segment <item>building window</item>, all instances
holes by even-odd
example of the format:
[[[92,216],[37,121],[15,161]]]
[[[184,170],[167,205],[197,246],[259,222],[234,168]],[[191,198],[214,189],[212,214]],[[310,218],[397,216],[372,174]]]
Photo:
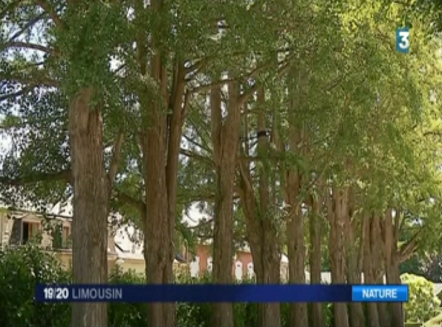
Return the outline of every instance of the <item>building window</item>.
[[[23,222],[22,239],[23,244],[25,244],[37,236],[40,230],[40,224],[35,222]]]

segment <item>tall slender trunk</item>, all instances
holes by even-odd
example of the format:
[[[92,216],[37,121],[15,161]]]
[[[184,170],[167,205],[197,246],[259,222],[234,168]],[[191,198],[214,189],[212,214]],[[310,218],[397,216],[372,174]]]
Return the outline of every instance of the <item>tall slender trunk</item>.
[[[213,277],[214,282],[220,284],[228,284],[232,283],[233,231],[233,198],[236,168],[237,151],[241,121],[240,107],[238,97],[238,86],[236,82],[229,82],[229,99],[227,105],[227,116],[223,122],[222,114],[221,91],[219,87],[213,87],[211,91],[211,104],[212,138],[216,170],[216,190],[214,220]],[[214,303],[213,325],[221,327],[233,327],[233,308],[231,303]]]
[[[362,269],[362,235],[359,235],[359,242],[356,232],[362,225],[359,220],[360,216],[354,214],[353,209],[352,212],[347,216],[346,223],[346,232],[347,270],[347,280],[349,284],[356,285],[362,283],[361,277]],[[350,303],[349,314],[350,312],[350,326],[365,326],[365,318],[362,303]],[[350,207],[354,206],[354,199],[350,196]]]
[[[393,327],[404,327],[405,323],[403,307],[403,303],[389,303],[389,310],[391,319],[390,326]],[[394,255],[391,262],[391,265],[387,268],[386,272],[387,284],[401,284],[400,272],[399,265],[400,261],[398,259],[397,255]]]
[[[179,151],[185,112],[183,105],[184,84],[183,67],[180,61],[176,63],[177,71],[173,78],[173,96],[168,98],[166,68],[159,56],[154,56],[152,63],[152,74],[163,91],[163,102],[144,101],[144,105],[150,109],[144,123],[145,130],[140,133],[140,144],[142,148],[147,209],[144,213],[143,226],[145,236],[145,246],[144,253],[146,264],[146,277],[148,283],[157,284],[169,284],[174,281],[173,268],[173,262],[175,254],[174,243],[174,236],[176,213],[177,181]],[[176,321],[175,303],[154,303],[148,305],[148,315],[149,327],[175,326]],[[164,107],[169,108],[172,113],[168,115]]]
[[[72,173],[72,183],[74,192],[73,203],[73,211],[74,215],[72,224],[73,246],[73,282],[80,284],[99,284],[106,283],[108,279],[107,251],[108,243],[108,221],[110,189],[110,183],[105,168],[103,153],[103,126],[100,106],[93,107],[90,106],[93,95],[93,88],[81,89],[71,103],[69,111],[69,132]],[[107,303],[72,303],[72,327],[107,327]]]
[[[398,249],[398,230],[400,222],[400,211],[396,209],[394,223],[393,222],[393,210],[389,209],[386,214],[385,221],[385,233],[384,237],[385,251],[386,278],[387,284],[401,284],[399,264],[400,264]],[[390,325],[393,327],[404,327],[403,303],[389,303],[389,309],[391,316],[391,320]]]
[[[383,242],[384,238],[382,234],[381,225],[381,216],[377,213],[375,213],[372,218],[371,231],[371,245],[370,243],[371,250],[375,282],[377,284],[383,285],[384,283],[385,270],[384,266],[384,246]],[[381,326],[386,326],[390,324],[389,312],[386,303],[377,303],[378,309],[379,319]]]
[[[259,171],[259,205],[256,197],[257,195],[255,190],[250,172],[250,166],[243,161],[240,162],[241,185],[240,196],[243,204],[244,212],[246,219],[246,227],[247,239],[250,245],[257,282],[260,284],[278,284],[280,281],[280,251],[277,226],[271,211],[275,207],[270,202],[270,193],[268,172],[264,164]],[[258,312],[259,316],[259,327],[278,327],[281,325],[280,316],[280,307],[279,303],[260,303]],[[258,141],[258,155],[261,160],[266,160],[268,152],[268,143],[265,136],[261,136]],[[257,130],[262,131],[266,130],[265,113],[263,108],[259,108]],[[259,105],[264,105],[264,90],[260,89],[258,92],[258,101]]]
[[[372,239],[371,229],[372,213],[364,213],[363,230],[363,247],[364,251],[363,260],[364,284],[375,284],[376,280],[374,273],[373,265],[372,260],[373,260],[371,247]],[[367,308],[368,318],[367,316],[368,327],[380,327],[378,308],[376,303],[367,303]]]
[[[146,263],[146,279],[148,284],[160,284],[173,282],[169,278],[168,270],[171,270],[174,258],[173,245],[172,241],[174,236],[170,232],[165,168],[166,164],[165,151],[165,144],[163,134],[166,127],[165,118],[152,115],[150,116],[153,127],[149,128],[143,135],[142,139],[143,157],[145,172],[146,203],[147,207],[146,214],[143,220],[143,226],[145,238],[144,245],[144,255]],[[148,327],[160,327],[165,326],[165,305],[162,303],[153,303],[148,306]]]
[[[322,254],[321,250],[322,242],[322,231],[323,227],[322,218],[322,211],[323,201],[322,196],[315,200],[312,196],[312,211],[310,217],[310,240],[311,244],[310,259],[310,280],[311,284],[321,284],[322,260]],[[314,327],[325,327],[325,323],[323,313],[323,303],[312,303],[312,322]]]
[[[305,255],[304,232],[304,216],[301,211],[301,205],[297,203],[298,199],[301,180],[300,176],[294,168],[288,172],[285,194],[286,194],[286,198],[285,202],[290,206],[290,213],[287,218],[286,227],[286,235],[288,251],[289,269],[289,284],[305,284]],[[290,306],[289,327],[308,327],[308,320],[307,303],[292,303]]]
[[[348,188],[341,190],[336,187],[332,187],[332,194],[327,196],[328,205],[327,208],[330,225],[330,230],[329,247],[331,262],[331,273],[332,283],[337,284],[343,284],[346,282],[345,277],[345,268],[346,264],[344,240],[345,238],[345,225],[346,215],[348,215]],[[334,314],[335,326],[344,327],[348,327],[349,325],[347,306],[345,303],[334,303]]]
[[[145,197],[146,210],[142,210],[145,240],[144,245],[144,254],[146,265],[146,277],[147,283],[156,284],[169,284],[174,281],[173,262],[175,254],[174,243],[174,235],[176,215],[177,180],[180,144],[184,120],[186,113],[184,63],[177,55],[172,62],[165,62],[170,56],[163,51],[161,44],[164,33],[169,33],[163,21],[159,20],[157,28],[153,30],[149,40],[144,30],[140,29],[140,33],[136,36],[138,69],[140,74],[155,81],[155,86],[141,84],[137,90],[141,107],[143,111],[142,127],[138,137],[143,158]],[[148,327],[173,327],[176,323],[176,307],[174,303],[153,303],[147,305]],[[143,25],[146,11],[150,10],[156,17],[164,14],[164,0],[152,0],[149,7],[145,8],[142,0],[135,3],[136,20]],[[173,67],[173,74],[168,74],[169,66]],[[154,54],[150,56],[148,49],[149,45]]]
[[[305,260],[306,252],[304,238],[304,216],[301,209],[302,200],[300,196],[302,184],[302,171],[297,166],[288,168],[287,165],[283,165],[285,176],[281,179],[285,181],[284,190],[284,195],[285,201],[289,206],[289,212],[286,218],[286,235],[288,252],[289,268],[289,283],[294,284],[305,284]],[[300,156],[299,145],[304,139],[304,129],[297,118],[295,112],[304,106],[305,78],[305,72],[294,68],[291,73],[291,77],[289,83],[289,107],[290,112],[289,119],[289,151]],[[306,303],[294,303],[290,305],[289,327],[308,327],[308,312]]]
[[[304,232],[304,217],[299,206],[297,207],[289,218],[286,226],[287,232],[288,257],[289,263],[289,284],[305,284],[305,255]],[[290,306],[289,327],[308,327],[308,320],[307,303],[292,303]]]

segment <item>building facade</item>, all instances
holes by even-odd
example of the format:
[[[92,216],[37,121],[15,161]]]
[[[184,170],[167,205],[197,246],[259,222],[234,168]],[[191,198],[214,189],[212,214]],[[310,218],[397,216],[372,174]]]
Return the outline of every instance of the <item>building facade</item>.
[[[37,243],[45,250],[54,253],[59,259],[64,267],[71,267],[72,261],[71,218],[62,216],[44,216],[30,212],[6,211],[0,213],[0,233],[2,246],[15,246],[30,243]],[[123,271],[132,270],[141,274],[145,274],[145,263],[141,232],[132,226],[123,226],[114,231],[109,230],[108,253],[108,264],[110,270],[118,264]],[[184,248],[177,251],[173,267],[183,269],[189,272],[192,277],[199,277],[212,271],[212,256],[211,243],[202,242],[195,247],[194,251]],[[235,255],[232,259],[232,274],[238,280],[255,277],[252,256],[249,248],[245,247],[237,250]],[[288,263],[287,258],[283,255],[281,262],[281,280],[287,280]]]

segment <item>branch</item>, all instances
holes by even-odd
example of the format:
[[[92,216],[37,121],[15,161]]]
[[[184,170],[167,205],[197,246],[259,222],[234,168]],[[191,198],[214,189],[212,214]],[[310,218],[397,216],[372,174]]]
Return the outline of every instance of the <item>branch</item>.
[[[147,208],[146,204],[142,201],[135,198],[124,192],[118,191],[117,189],[116,194],[116,199],[121,201],[119,202],[125,203],[137,209],[138,209],[141,214],[147,210]]]
[[[192,202],[212,202],[216,199],[216,194],[214,193],[209,193],[193,195],[191,192],[195,190],[181,190],[183,194],[184,195],[180,195],[180,197],[190,200]],[[232,197],[233,200],[237,200],[240,199],[240,188],[236,189]]]
[[[208,84],[204,84],[199,86],[194,87],[189,90],[192,94],[201,92],[210,91],[212,87],[222,86],[230,82],[232,82],[236,80],[232,78],[228,78],[224,79],[218,80]]]
[[[419,230],[419,231],[415,233],[413,237],[407,242],[400,247],[399,254],[400,262],[402,262],[406,260],[411,256],[412,256],[417,249],[418,247],[417,240],[418,242],[418,237],[420,234],[421,230]]]
[[[248,100],[257,90],[259,86],[258,87],[258,83],[255,83],[251,88],[243,93],[238,99],[238,106],[241,106],[245,104]],[[278,70],[277,77],[281,77],[283,75],[289,70],[290,66],[290,65],[288,62],[287,64],[280,66],[282,67]]]
[[[13,35],[10,39],[9,41],[13,41],[22,35],[27,29],[31,27],[35,24],[40,20],[45,17],[45,13],[42,13],[30,21],[21,29],[14,34]]]
[[[211,149],[210,149],[196,141],[191,138],[185,134],[183,134],[183,138],[188,142],[195,146],[204,150],[209,153],[211,152]]]
[[[59,85],[58,81],[54,80],[51,79],[45,76],[35,76],[35,79],[31,76],[27,77],[23,76],[16,76],[5,74],[1,74],[0,72],[0,80],[6,80],[23,84],[34,85],[34,86],[39,85],[49,86],[54,87],[58,87]]]
[[[184,149],[180,149],[180,154],[186,156],[186,157],[198,160],[202,162],[204,162],[212,166],[214,164],[212,160],[209,158],[198,154],[192,151],[191,151]]]
[[[218,86],[222,86],[228,83],[233,82],[244,79],[247,80],[251,78],[255,78],[259,73],[270,66],[271,65],[267,64],[265,65],[259,66],[255,68],[250,72],[244,76],[242,76],[238,78],[231,78],[221,79],[208,84],[205,84],[198,86],[195,87],[190,90],[192,94],[205,91],[209,91],[212,87]]]
[[[207,64],[208,60],[208,58],[204,58],[199,60],[198,60],[193,64],[188,67],[185,68],[185,75],[197,73],[199,71]]]
[[[442,136],[442,131],[426,131],[428,132],[424,132],[423,135],[424,137],[431,136],[440,136],[438,137]]]
[[[57,14],[56,12],[48,2],[44,0],[34,0],[34,2],[40,6],[52,19],[57,28],[61,30],[64,29],[64,25],[60,18]]]
[[[34,86],[27,86],[16,92],[7,94],[2,96],[0,96],[0,102],[1,102],[8,99],[16,97],[21,96],[30,91],[33,87]]]
[[[115,177],[118,171],[120,159],[121,159],[121,151],[124,140],[124,133],[121,129],[116,137],[110,166],[108,176],[111,186],[112,185],[115,179]]]
[[[51,54],[55,54],[54,50],[42,45],[37,44],[18,41],[9,41],[11,42],[7,42],[0,47],[0,50],[3,50],[7,48],[21,48],[33,50],[36,50]]]
[[[59,181],[63,180],[71,184],[71,169],[58,172],[52,173],[37,173],[30,176],[25,176],[16,178],[0,177],[0,184],[12,186],[21,186],[34,183],[46,181]]]

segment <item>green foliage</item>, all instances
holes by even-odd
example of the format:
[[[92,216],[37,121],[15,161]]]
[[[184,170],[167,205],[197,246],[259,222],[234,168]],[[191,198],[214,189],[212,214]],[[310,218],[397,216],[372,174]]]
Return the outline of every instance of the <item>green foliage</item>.
[[[311,193],[313,183],[318,188],[339,184],[353,185],[355,191],[354,212],[399,208],[402,212],[399,234],[401,245],[417,234],[420,252],[439,249],[442,226],[440,216],[441,190],[440,151],[442,123],[440,109],[441,73],[440,56],[435,54],[441,47],[439,38],[431,38],[431,26],[421,16],[429,13],[428,22],[435,22],[441,11],[434,4],[440,1],[335,1],[225,1],[208,5],[200,1],[165,1],[161,10],[125,1],[116,2],[87,0],[75,5],[52,4],[63,25],[45,15],[39,18],[42,10],[35,2],[2,0],[2,27],[0,35],[0,77],[1,81],[0,113],[5,115],[0,127],[13,141],[12,149],[2,158],[1,179],[28,182],[15,188],[5,183],[0,190],[7,201],[24,203],[24,197],[38,207],[67,198],[72,190],[56,174],[70,169],[71,161],[67,131],[69,102],[80,88],[92,86],[103,113],[106,165],[108,169],[111,155],[110,146],[120,128],[128,126],[111,208],[136,225],[141,226],[139,203],[145,201],[144,171],[137,137],[139,131],[145,131],[149,117],[148,99],[169,99],[168,107],[183,99],[174,99],[180,67],[185,64],[185,85],[188,108],[183,130],[186,147],[181,152],[178,176],[178,205],[175,244],[193,246],[196,239],[213,235],[210,221],[192,229],[181,221],[181,213],[197,200],[205,213],[213,215],[213,201],[216,190],[212,148],[211,122],[205,86],[226,73],[239,80],[244,93],[258,85],[264,86],[266,101],[264,108],[258,108],[253,97],[243,105],[242,139],[257,130],[256,109],[265,111],[268,128],[276,131],[281,142],[259,160],[254,160],[257,151],[252,147],[246,151],[255,183],[260,171],[265,171],[276,186],[274,206],[282,202],[287,168],[302,173],[301,198]],[[143,305],[110,304],[110,322],[111,326],[142,326],[145,322]],[[178,304],[180,326],[208,326],[211,306],[207,304]],[[411,54],[403,55],[394,52],[394,30],[403,25],[412,26]],[[238,327],[257,325],[257,306],[253,304],[235,304],[235,323]],[[144,69],[153,67],[152,56],[160,53],[168,85],[161,95],[157,82]],[[235,200],[235,240],[243,240],[247,226],[239,202]],[[133,274],[116,271],[111,276],[112,282],[142,283],[143,279]],[[273,210],[279,232],[284,230],[284,212]],[[29,42],[27,50],[17,50],[11,41]],[[34,314],[29,308],[25,324],[32,326]],[[9,312],[7,325],[21,325]],[[30,43],[47,48],[41,53],[29,48]],[[303,135],[299,144],[290,144],[294,134]],[[287,322],[287,304],[282,306],[282,321]],[[324,246],[323,265],[328,263],[329,250]],[[58,230],[54,238],[55,248],[61,244]],[[18,260],[11,251],[6,253],[8,260]],[[23,272],[22,276],[29,284],[34,280]],[[198,282],[181,276],[179,282]],[[322,178],[328,185],[318,185],[317,176]],[[278,74],[280,68],[287,68],[288,73]]]
[[[109,314],[109,327],[119,327],[123,326],[138,327],[146,327],[146,305],[142,303],[110,303],[108,308]],[[111,284],[141,284],[145,283],[144,277],[131,271],[127,272],[122,272],[118,267],[112,271],[109,279]]]
[[[402,283],[409,285],[409,301],[404,306],[406,314],[406,321],[422,323],[436,316],[440,309],[440,305],[441,301],[434,295],[433,283],[432,283],[424,278],[419,276],[408,274],[403,274],[401,277]]]
[[[35,285],[39,283],[59,283],[68,282],[70,278],[69,274],[61,268],[57,260],[50,254],[43,252],[36,247],[29,245],[13,249],[13,248],[0,249],[0,301],[2,304],[0,307],[0,326],[33,327],[53,327],[68,326],[70,321],[70,304],[36,303],[34,299]]]
[[[401,264],[401,273],[407,273],[421,276],[435,283],[442,283],[442,256],[436,253],[432,254],[425,253],[423,254],[417,253],[409,259]]]
[[[62,269],[59,263],[51,254],[42,251],[36,247],[30,245],[21,247],[2,249],[0,253],[0,300],[2,304],[0,308],[0,326],[35,327],[61,327],[69,325],[70,317],[70,304],[60,304],[38,303],[34,302],[35,283],[67,283],[71,281],[70,274]],[[146,327],[146,305],[142,303],[109,303],[109,327]],[[177,310],[178,327],[211,327],[212,304],[208,303],[177,303]],[[235,327],[241,327],[258,326],[258,303],[234,303],[234,310]],[[145,277],[132,271],[124,272],[117,268],[111,272],[109,281],[113,284],[145,284]],[[211,275],[206,275],[198,279],[192,278],[186,273],[179,273],[177,277],[177,283],[211,283]],[[289,304],[283,303],[281,307],[282,327],[288,326]],[[330,306],[324,305],[327,322],[331,316]],[[249,283],[252,281],[244,280],[243,283]]]

